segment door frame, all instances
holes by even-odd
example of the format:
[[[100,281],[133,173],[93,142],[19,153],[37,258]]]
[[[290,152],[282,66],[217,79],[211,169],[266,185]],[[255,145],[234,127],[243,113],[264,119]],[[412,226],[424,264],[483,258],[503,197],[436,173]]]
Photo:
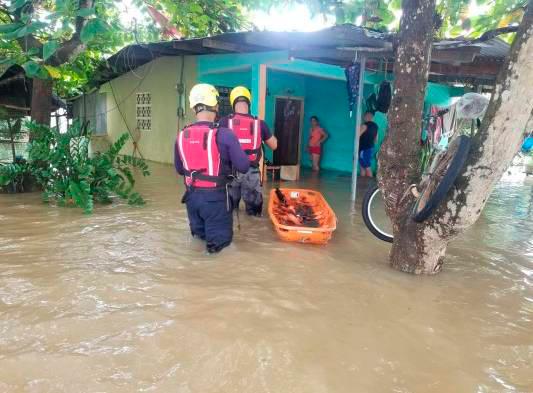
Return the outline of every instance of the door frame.
[[[274,98],[274,106],[273,104],[274,112],[274,125],[276,118],[276,101],[278,98],[283,99],[297,100],[301,102],[300,122],[298,143],[298,159],[297,163],[298,173],[298,179],[299,177],[301,162],[302,148],[304,125],[305,97],[301,96],[276,95],[275,94]]]

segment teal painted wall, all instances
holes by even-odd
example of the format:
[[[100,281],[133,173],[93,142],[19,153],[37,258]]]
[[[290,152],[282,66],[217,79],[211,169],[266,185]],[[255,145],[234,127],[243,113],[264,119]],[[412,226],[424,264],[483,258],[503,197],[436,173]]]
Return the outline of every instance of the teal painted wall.
[[[273,70],[267,70],[267,95],[265,103],[265,121],[269,127],[272,133],[274,133],[275,111],[275,102],[276,96],[298,97],[305,98],[306,94],[305,77],[301,75]],[[270,160],[272,160],[272,151],[268,147],[265,151],[265,156]],[[305,101],[304,99],[304,112],[305,110]]]
[[[251,69],[239,71],[220,73],[216,73],[199,76],[199,81],[205,83],[209,83],[213,85],[232,87],[241,85],[245,86],[250,89],[251,87]]]
[[[310,117],[314,115],[318,117],[322,126],[329,135],[323,146],[323,152],[321,160],[321,168],[351,172],[355,130],[355,115],[350,119],[348,108],[348,102],[346,85],[343,81],[306,77],[305,82],[306,91],[303,147],[307,145],[310,129]],[[303,166],[310,167],[311,163],[309,155],[305,152],[302,156],[301,162]]]
[[[297,74],[273,70],[267,70],[267,95],[265,105],[265,121],[274,134],[275,106],[275,100],[276,96],[285,96],[300,97],[304,98],[306,96],[305,85],[305,77],[301,75]],[[242,85],[252,90],[252,69],[247,70],[219,73],[206,74],[199,77],[199,82],[209,83],[215,85],[233,87]],[[272,160],[272,152],[267,147],[265,155],[268,159]]]
[[[305,148],[309,136],[310,116],[315,115],[319,117],[323,126],[329,134],[329,139],[325,142],[321,166],[328,169],[351,172],[355,129],[355,114],[350,118],[347,106],[347,95],[345,82],[337,79],[327,79],[280,70],[284,69],[290,70],[295,67],[306,68],[305,62],[298,62],[291,65],[273,65],[279,69],[267,69],[267,79],[266,115],[264,120],[274,134],[275,104],[276,96],[304,97],[304,115],[303,132],[301,140],[301,165],[309,168],[311,164]],[[248,56],[243,64],[238,55],[210,56],[199,56],[199,71],[198,81],[229,87],[243,85],[253,91],[253,80],[252,70],[258,62]],[[426,106],[433,105],[444,106],[449,105],[451,97],[463,94],[462,89],[452,88],[442,85],[429,83],[426,94]],[[364,99],[374,92],[384,78],[383,73],[369,72],[365,76]],[[387,115],[377,112],[374,119],[378,126],[378,133],[377,152],[387,132]],[[310,68],[308,72],[325,73],[335,77],[340,76],[338,67],[323,66],[319,69]],[[277,57],[281,58],[284,53],[269,53],[264,55],[273,60]],[[242,66],[248,64],[250,68],[237,70],[230,67]],[[228,69],[228,72],[206,73],[218,69]],[[266,157],[272,160],[272,152],[267,148]]]

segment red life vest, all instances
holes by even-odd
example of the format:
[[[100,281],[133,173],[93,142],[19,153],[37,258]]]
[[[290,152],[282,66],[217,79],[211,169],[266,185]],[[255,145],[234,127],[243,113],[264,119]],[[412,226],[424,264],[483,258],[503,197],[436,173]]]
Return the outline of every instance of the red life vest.
[[[193,124],[184,128],[178,135],[178,142],[179,154],[183,164],[184,170],[185,183],[188,187],[201,188],[220,188],[225,186],[228,182],[228,178],[220,173],[222,168],[220,155],[217,142],[217,136],[218,130],[205,125],[197,125]]]
[[[251,163],[256,164],[259,162],[261,149],[262,135],[261,136],[260,120],[256,118],[240,114],[232,114],[228,120],[228,126],[236,135],[240,143],[242,149],[248,156]]]

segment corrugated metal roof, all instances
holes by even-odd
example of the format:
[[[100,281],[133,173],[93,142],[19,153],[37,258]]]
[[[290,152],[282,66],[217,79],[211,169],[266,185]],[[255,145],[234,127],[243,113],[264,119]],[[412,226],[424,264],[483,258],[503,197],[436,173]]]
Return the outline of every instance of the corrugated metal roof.
[[[480,51],[478,56],[486,58],[490,58],[502,60],[508,56],[510,49],[509,44],[499,38],[494,38],[484,41],[477,39],[470,40],[462,38],[458,39],[450,40],[444,40],[434,43],[434,47],[438,49],[457,49],[469,47],[479,48]]]
[[[314,32],[281,32],[259,31],[226,33],[210,37],[130,45],[109,58],[106,67],[101,69],[97,84],[101,84],[161,56],[195,55],[225,53],[245,53],[278,50],[288,50],[297,57],[331,64],[346,65],[352,61],[356,50],[366,50],[371,56],[393,60],[392,43],[394,35],[363,28],[350,24],[345,24]],[[442,64],[450,64],[473,63],[482,59],[504,60],[509,52],[510,46],[498,38],[487,40],[474,40],[458,39],[435,42],[433,46],[434,62]]]

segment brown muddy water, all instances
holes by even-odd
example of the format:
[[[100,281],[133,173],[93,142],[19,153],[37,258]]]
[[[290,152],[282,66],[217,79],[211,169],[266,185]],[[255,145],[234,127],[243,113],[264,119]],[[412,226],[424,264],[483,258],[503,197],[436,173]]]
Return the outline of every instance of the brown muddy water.
[[[190,238],[184,206],[179,203],[181,192],[171,167],[152,165],[153,175],[138,184],[150,203],[143,209],[120,204],[97,208],[94,214],[86,217],[77,210],[51,207],[39,203],[39,195],[0,196],[0,392],[255,392],[291,393],[384,392],[533,392],[533,180],[500,182],[476,227],[451,245],[443,273],[433,277],[416,277],[393,271],[387,264],[388,245],[373,238],[362,224],[359,201],[353,212],[349,200],[349,178],[332,175],[306,181],[308,187],[321,189],[339,217],[338,229],[329,245],[324,247],[282,243],[276,237],[267,218],[241,218],[242,228],[233,245],[218,256],[205,256],[202,244]]]

